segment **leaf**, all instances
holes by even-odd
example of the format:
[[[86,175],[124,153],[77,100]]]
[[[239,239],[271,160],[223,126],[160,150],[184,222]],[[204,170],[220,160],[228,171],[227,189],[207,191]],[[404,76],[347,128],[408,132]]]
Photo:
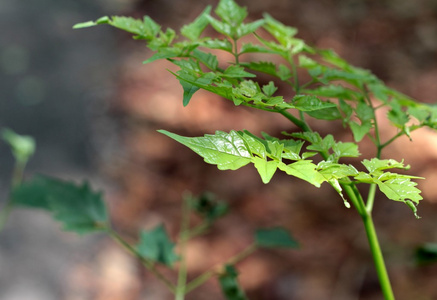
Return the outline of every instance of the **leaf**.
[[[218,32],[224,35],[232,38],[233,36],[234,38],[235,31],[235,27],[225,22],[221,22],[209,15],[207,15],[207,17],[212,27]]]
[[[406,123],[409,122],[409,115],[404,111],[403,111],[401,106],[396,102],[393,101],[390,103],[391,109],[387,114],[388,119],[392,122],[392,124],[399,128],[404,128]]]
[[[264,24],[264,20],[258,20],[253,22],[245,24],[245,23],[240,24],[236,29],[235,36],[238,39],[244,36],[255,32],[258,28]]]
[[[354,138],[354,139],[356,142],[360,142],[367,133],[369,133],[371,128],[372,128],[372,124],[369,122],[365,122],[361,124],[361,125],[353,121],[352,120],[349,124],[350,127],[352,131]]]
[[[376,180],[375,181],[378,185],[379,189],[390,199],[392,200],[405,202],[406,200],[410,200],[416,203],[423,199],[420,195],[420,190],[415,187],[418,183],[413,182],[408,178],[393,178],[395,179],[390,179],[384,182]]]
[[[310,183],[319,188],[322,182],[326,181],[324,177],[316,170],[317,166],[308,160],[301,160],[287,165],[283,163],[278,163],[278,168],[283,171],[290,175],[297,177]]]
[[[23,183],[13,190],[12,199],[14,205],[44,209],[50,211],[55,219],[63,223],[63,230],[72,231],[82,234],[94,231],[105,230],[108,228],[108,219],[107,210],[103,201],[101,193],[97,193],[92,191],[86,182],[81,185],[77,185],[71,182],[65,181],[44,176],[36,176],[31,180]]]
[[[217,200],[214,194],[206,192],[202,194],[198,197],[191,198],[193,208],[196,212],[204,218],[210,223],[223,216],[228,212],[229,208],[228,204],[222,201]]]
[[[421,265],[425,265],[437,262],[437,243],[426,243],[417,248],[417,249],[415,253],[415,259],[417,264]]]
[[[183,106],[187,106],[195,92],[199,90],[201,86],[210,85],[215,77],[214,73],[207,73],[203,74],[199,77],[187,72],[179,71],[177,77],[184,90],[183,97]]]
[[[140,239],[136,247],[137,250],[140,255],[155,262],[161,263],[168,266],[171,266],[180,258],[175,254],[174,249],[175,244],[171,241],[163,225],[159,225],[149,231],[143,230],[140,234]]]
[[[260,229],[256,231],[255,236],[255,240],[256,244],[260,247],[269,248],[276,248],[280,247],[285,248],[296,248],[300,245],[298,243],[285,228],[277,227],[276,228],[264,229]]]
[[[396,168],[401,169],[409,169],[409,166],[404,166],[403,162],[397,162],[396,160],[392,159],[386,159],[382,160],[377,158],[372,158],[371,160],[367,160],[367,159],[363,160],[362,163],[370,173],[374,173],[377,171],[382,171],[388,169]]]
[[[245,7],[241,7],[237,5],[235,1],[231,0],[220,0],[220,1],[215,11],[216,14],[225,22],[233,26],[237,26],[240,25],[247,16],[248,15],[247,10]]]
[[[23,164],[27,162],[30,157],[34,154],[36,146],[35,140],[31,136],[21,135],[16,133],[10,129],[5,128],[1,130],[1,137],[9,146],[16,161]]]
[[[268,85],[264,85],[262,88],[263,92],[268,96],[272,96],[277,90],[278,88],[275,86],[273,81],[270,81]]]
[[[271,62],[264,62],[262,61],[258,62],[251,62],[247,63],[243,62],[239,64],[245,67],[254,71],[262,72],[273,76],[277,76],[276,67],[276,65]]]
[[[308,150],[312,150],[320,152],[324,152],[328,153],[331,148],[335,145],[335,141],[333,136],[330,134],[327,135],[327,136],[319,141],[312,143],[313,144],[307,147]]]
[[[224,71],[223,75],[224,77],[233,78],[253,77],[255,77],[257,76],[253,74],[245,71],[243,67],[235,65],[231,65]]]
[[[263,46],[250,43],[246,43],[242,45],[239,53],[241,54],[248,53],[271,53],[271,51]]]
[[[359,157],[360,154],[358,149],[358,145],[357,144],[348,142],[349,143],[337,142],[339,143],[335,143],[332,147],[332,151],[333,149],[334,153],[338,158],[343,157]]]
[[[201,42],[200,46],[206,47],[212,49],[218,49],[226,51],[232,53],[233,50],[232,45],[230,41],[226,39],[214,39],[212,40],[208,40]]]
[[[138,19],[130,18],[132,17],[117,16],[113,16],[111,21],[109,21],[109,24],[117,28],[134,34],[141,38],[152,39],[159,33],[160,27],[157,23],[153,21],[150,17],[146,16],[143,21]]]
[[[254,165],[261,177],[264,184],[268,184],[276,171],[279,163],[278,161],[268,161],[264,159],[258,157],[254,157],[253,160]]]
[[[287,26],[273,18],[273,17],[266,13],[263,15],[266,22],[264,28],[270,33],[280,42],[284,45],[285,44],[286,44],[289,38],[295,36],[297,33],[299,31],[295,28]]]
[[[334,107],[330,107],[322,109],[310,111],[305,112],[307,113],[307,114],[314,118],[322,120],[335,120],[342,119],[340,112],[336,106]]]
[[[238,275],[237,271],[234,267],[230,265],[225,266],[224,274],[220,275],[219,281],[222,291],[224,295],[227,300],[248,300],[244,292],[240,286],[237,279]]]
[[[336,105],[332,103],[324,102],[317,98],[317,97],[310,95],[298,95],[293,97],[292,102],[292,103],[295,107],[301,111],[314,111],[323,109],[336,107]]]
[[[192,56],[197,59],[210,69],[212,70],[216,70],[218,65],[218,61],[216,56],[210,53],[207,53],[196,49],[192,52]]]
[[[164,134],[186,146],[204,158],[205,162],[216,165],[221,170],[236,170],[248,164],[252,161],[252,157],[250,151],[247,146],[245,140],[235,131],[231,131],[229,134],[218,130],[214,135],[206,135],[203,137],[198,137],[190,138],[181,136],[162,130],[157,131]]]
[[[341,99],[354,100],[358,99],[360,94],[357,92],[350,89],[348,89],[340,85],[329,84],[329,85],[320,86],[320,87],[314,89],[310,89],[301,91],[301,92],[321,97],[336,98]]]
[[[160,59],[166,59],[178,57],[183,53],[183,50],[179,48],[169,47],[165,47],[157,50],[157,52],[151,56],[151,57],[144,61],[143,60],[143,64],[147,64]]]
[[[358,103],[355,111],[356,111],[357,116],[363,124],[364,123],[369,122],[375,118],[373,109],[370,106],[363,102],[359,102],[361,103]]]
[[[187,25],[184,25],[181,29],[181,34],[193,41],[197,41],[204,30],[209,24],[209,19],[205,16],[209,14],[211,10],[211,6],[207,6],[205,10],[191,23]]]
[[[100,24],[106,24],[110,23],[110,20],[108,16],[104,16],[95,21],[89,21],[76,24],[73,27],[73,29],[78,29],[90,27],[99,25]]]

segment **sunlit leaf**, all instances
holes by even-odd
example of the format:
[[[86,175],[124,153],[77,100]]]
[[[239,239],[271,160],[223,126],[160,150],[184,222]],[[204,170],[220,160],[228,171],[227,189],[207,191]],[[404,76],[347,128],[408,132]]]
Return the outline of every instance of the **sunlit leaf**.
[[[316,170],[317,166],[310,161],[306,160],[301,160],[287,165],[283,163],[279,163],[278,168],[283,171],[290,175],[297,177],[310,183],[319,188],[322,183],[327,180]]]

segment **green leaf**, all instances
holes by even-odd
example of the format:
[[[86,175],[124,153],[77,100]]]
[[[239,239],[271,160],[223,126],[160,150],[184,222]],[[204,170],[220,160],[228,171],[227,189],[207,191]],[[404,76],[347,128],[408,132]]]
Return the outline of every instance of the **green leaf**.
[[[277,227],[276,228],[264,229],[260,229],[256,231],[255,236],[255,240],[256,244],[260,247],[269,248],[276,248],[280,247],[285,248],[296,248],[300,245],[298,243],[285,228]]]
[[[332,103],[322,101],[316,97],[311,95],[296,95],[292,100],[292,104],[298,109],[302,111],[310,111],[323,110],[329,108],[336,108],[336,105]]]
[[[335,145],[335,141],[333,136],[330,134],[329,133],[326,137],[321,140],[317,142],[311,143],[313,144],[307,147],[308,150],[312,150],[320,152],[326,152],[326,153]]]
[[[334,107],[330,107],[322,109],[310,111],[305,112],[312,117],[317,119],[324,120],[335,120],[342,119],[341,113],[340,112],[336,106]]]
[[[233,26],[237,26],[240,25],[247,16],[248,15],[247,10],[245,7],[241,7],[237,5],[235,1],[231,0],[220,0],[220,1],[215,11],[216,14],[225,22]]]
[[[217,69],[218,63],[217,57],[214,55],[213,54],[204,52],[197,49],[196,49],[192,52],[192,56],[201,62],[210,69],[215,71]]]
[[[237,271],[234,267],[230,265],[225,266],[224,274],[220,275],[219,281],[222,291],[224,295],[227,300],[248,300],[244,292],[240,286],[237,279],[238,275]]]
[[[421,265],[425,265],[437,262],[437,243],[426,243],[417,248],[415,255],[415,259],[417,264]]]
[[[273,76],[277,76],[276,65],[271,62],[266,62],[260,61],[262,62],[251,62],[247,63],[243,62],[239,64],[245,67],[254,71],[262,72]]]
[[[130,18],[132,17],[117,16],[113,16],[111,21],[109,21],[109,24],[119,29],[135,34],[138,38],[153,39],[159,32],[160,26],[149,17],[146,16],[143,21],[138,19]]]
[[[208,73],[202,74],[199,78],[189,72],[183,71],[179,71],[177,77],[184,90],[183,97],[183,106],[187,106],[195,92],[199,90],[201,86],[210,85],[215,77],[214,73]]]
[[[226,51],[232,53],[233,49],[232,43],[227,39],[215,39],[211,40],[207,40],[200,43],[201,46],[206,47],[212,49],[218,49]]]
[[[20,163],[25,164],[32,155],[34,154],[36,146],[35,140],[31,136],[21,135],[16,133],[10,129],[5,128],[1,130],[1,137],[9,146],[16,161]]]
[[[191,198],[193,208],[195,211],[210,223],[223,216],[228,212],[229,208],[228,204],[222,201],[217,200],[215,195],[207,192],[202,194],[198,197]]]
[[[187,25],[184,25],[181,29],[181,34],[186,37],[193,41],[197,41],[204,30],[209,24],[209,19],[205,16],[209,15],[209,14],[211,10],[211,6],[207,6],[205,10],[191,23]]]
[[[268,85],[264,85],[262,88],[263,92],[268,96],[272,96],[277,90],[278,88],[275,86],[273,81],[270,81]]]
[[[73,183],[43,176],[36,176],[31,180],[25,182],[13,190],[12,197],[13,204],[19,206],[24,206],[48,210],[52,213],[54,218],[61,222],[64,230],[76,232],[82,234],[94,231],[105,230],[108,228],[108,215],[101,193],[97,193],[92,191],[87,183],[81,185],[77,185]]]
[[[332,150],[334,151],[335,156],[339,157],[337,158],[344,157],[359,157],[360,155],[357,144],[348,142],[349,143],[338,142],[332,146]]]
[[[363,160],[362,163],[371,174],[376,172],[377,171],[382,171],[388,169],[396,168],[401,169],[409,169],[409,165],[405,166],[402,162],[397,162],[396,160],[392,159],[386,159],[382,160],[377,158],[372,158],[371,160],[367,160],[367,159]]]
[[[340,85],[330,84],[331,85],[321,86],[320,87],[313,89],[303,90],[302,92],[304,93],[313,95],[321,97],[335,98],[342,99],[351,100],[355,100],[359,98],[360,94],[357,92],[350,89],[348,89]]]
[[[253,77],[255,77],[257,76],[253,74],[245,71],[243,67],[235,65],[231,65],[224,71],[223,75],[224,77],[233,78]]]
[[[401,177],[403,178],[398,178],[390,179],[384,182],[376,180],[375,181],[378,185],[379,189],[390,199],[392,200],[405,202],[406,200],[410,200],[417,204],[421,199],[423,199],[420,195],[420,190],[414,186],[418,184],[411,181],[411,179]]]
[[[246,43],[242,45],[240,50],[240,54],[249,53],[271,53],[271,50],[268,49],[260,45],[250,43]]]
[[[368,105],[364,102],[359,102],[357,106],[355,111],[356,111],[357,116],[363,124],[364,123],[369,122],[375,118],[373,108]]]
[[[254,157],[252,161],[253,161],[254,165],[261,177],[264,184],[268,184],[276,171],[279,163],[278,161],[268,161],[264,159],[258,157]]]
[[[165,48],[161,48],[154,54],[148,59],[143,62],[143,64],[147,64],[160,59],[166,59],[173,58],[181,56],[182,53],[183,55],[183,49],[171,47],[163,47]]]
[[[391,109],[387,114],[388,119],[392,122],[392,124],[399,128],[404,128],[405,124],[409,122],[409,115],[404,111],[402,109],[401,105],[400,105],[396,102],[393,101],[390,103]]]
[[[235,37],[239,39],[240,38],[244,36],[255,32],[258,28],[264,24],[264,20],[258,20],[253,22],[245,24],[245,23],[240,24],[236,29]]]
[[[281,162],[277,165],[279,169],[285,172],[289,175],[297,177],[310,183],[319,188],[322,182],[326,181],[324,177],[316,170],[317,166],[308,160],[301,160],[287,165]]]
[[[216,165],[221,170],[236,170],[248,164],[252,161],[252,157],[244,139],[235,131],[231,131],[229,134],[218,130],[214,135],[206,135],[203,137],[198,137],[190,138],[181,136],[162,130],[157,131],[164,134],[186,146],[204,158],[205,162]]]
[[[233,36],[234,38],[235,28],[235,27],[225,22],[221,22],[209,15],[207,15],[207,17],[212,27],[218,32],[224,35],[232,38]]]
[[[360,125],[354,121],[350,121],[349,125],[352,131],[354,138],[354,139],[356,142],[360,142],[364,137],[367,133],[369,133],[372,127],[372,125],[370,121],[369,122],[365,122]]]
[[[180,258],[175,254],[174,249],[175,244],[171,241],[163,225],[159,225],[149,231],[143,230],[140,235],[140,239],[136,247],[137,250],[140,255],[155,262],[161,263],[168,266],[171,266]]]

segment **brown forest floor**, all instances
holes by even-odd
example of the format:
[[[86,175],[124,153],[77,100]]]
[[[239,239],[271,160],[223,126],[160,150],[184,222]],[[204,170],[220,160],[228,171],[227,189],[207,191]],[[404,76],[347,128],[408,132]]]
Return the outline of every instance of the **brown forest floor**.
[[[164,69],[172,67],[164,62],[156,62],[145,66],[140,63],[151,54],[139,44],[120,32],[120,49],[125,58],[119,66],[119,89],[111,104],[109,112],[117,124],[119,145],[101,167],[118,188],[112,200],[112,212],[116,225],[124,232],[135,234],[139,228],[149,228],[163,221],[171,233],[176,235],[180,218],[181,193],[188,190],[197,193],[210,190],[231,205],[231,213],[217,223],[210,234],[192,241],[188,248],[189,274],[190,278],[233,255],[248,245],[254,228],[279,225],[289,228],[302,246],[299,250],[259,251],[238,265],[241,280],[250,300],[323,300],[382,299],[361,222],[355,211],[346,209],[339,197],[326,186],[316,189],[308,184],[277,174],[269,185],[264,186],[253,168],[247,167],[237,171],[219,171],[188,150],[156,132],[160,128],[186,135],[199,135],[217,130],[247,129],[254,133],[267,132],[272,135],[292,129],[286,121],[266,113],[250,111],[233,105],[205,92],[197,92],[187,109],[182,107],[182,90],[177,80]],[[325,48],[332,48],[355,65],[369,69],[391,86],[423,102],[435,103],[437,98],[437,0],[408,0],[356,1],[352,0],[298,1],[242,1],[238,4],[248,6],[251,18],[256,19],[265,11],[287,24],[299,28],[299,36],[310,44]],[[405,138],[396,142],[385,152],[384,157],[398,159],[412,165],[411,174],[427,177],[420,184],[425,199],[419,206],[420,221],[415,219],[407,206],[387,200],[378,193],[374,216],[397,297],[402,300],[437,299],[437,266],[415,267],[412,257],[415,247],[426,241],[437,241],[437,188],[437,137],[424,129],[413,134],[413,144]],[[115,246],[105,244],[98,259],[101,280],[95,300],[172,299],[164,287]],[[160,1],[139,1],[136,8],[126,14],[137,16],[148,14],[159,23],[176,29],[193,19],[210,1],[187,0],[182,2],[168,0]],[[190,294],[186,299],[203,300],[223,299],[214,280]],[[327,128],[326,123],[314,121],[313,128],[323,134],[333,132],[337,140],[351,139],[338,123]],[[365,140],[359,147],[366,158],[375,155]],[[392,136],[391,128],[383,128],[383,137]]]

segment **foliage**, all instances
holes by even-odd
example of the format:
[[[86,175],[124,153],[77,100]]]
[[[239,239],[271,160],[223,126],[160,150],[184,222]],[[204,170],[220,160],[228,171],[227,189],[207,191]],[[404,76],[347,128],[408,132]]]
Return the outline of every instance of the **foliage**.
[[[414,180],[421,177],[392,172],[392,168],[406,170],[410,167],[392,159],[382,159],[382,151],[395,140],[423,127],[437,129],[437,106],[419,103],[387,86],[370,71],[350,65],[333,51],[311,47],[297,36],[297,29],[283,24],[268,14],[264,14],[262,19],[251,22],[247,22],[248,11],[233,0],[220,0],[213,16],[210,5],[191,23],[184,25],[178,32],[169,28],[165,30],[147,15],[142,19],[120,16],[105,17],[75,25],[74,29],[106,24],[128,32],[136,39],[144,41],[153,54],[145,60],[144,65],[164,58],[180,68],[173,74],[182,86],[182,105],[187,106],[197,91],[203,89],[230,101],[235,105],[260,110],[285,117],[297,127],[293,132],[284,132],[282,137],[273,137],[264,132],[260,137],[246,130],[225,132],[221,131],[197,137],[187,137],[164,130],[159,132],[188,147],[209,163],[221,170],[236,170],[252,163],[264,184],[269,183],[277,171],[291,176],[292,180],[302,180],[318,188],[325,182],[333,187],[348,208],[354,207],[362,219],[385,300],[394,298],[372,219],[376,188],[390,200],[405,203],[418,219],[417,206],[422,198]],[[179,239],[174,239],[161,223],[148,230],[141,230],[136,242],[128,242],[112,228],[102,194],[92,190],[87,183],[79,184],[39,175],[21,183],[21,175],[25,164],[34,151],[35,145],[31,138],[18,135],[6,129],[2,137],[10,146],[17,163],[10,200],[6,208],[2,211],[0,226],[4,224],[11,207],[30,207],[46,210],[68,230],[83,234],[98,231],[106,233],[137,258],[175,294],[176,300],[183,300],[185,295],[213,277],[217,278],[225,297],[230,300],[248,299],[239,285],[235,265],[260,247],[267,248],[277,247],[296,248],[298,244],[286,229],[279,227],[257,230],[250,246],[217,268],[210,269],[188,283],[185,256],[186,242],[205,232],[228,211],[228,205],[209,194],[184,197],[182,218]],[[311,119],[341,123],[355,142],[337,141],[331,133],[323,136],[310,128]],[[398,132],[386,141],[381,140],[377,110],[387,110],[386,118]],[[360,159],[359,143],[366,137],[375,145],[375,156],[370,159]],[[178,280],[176,285],[156,268],[156,264],[178,269]],[[419,248],[417,256],[420,261],[436,258],[434,246]],[[222,62],[216,54],[218,50],[226,52],[234,58],[232,62]],[[217,32],[214,37],[204,36],[203,32],[208,26]],[[201,217],[200,223],[193,225],[190,216],[194,213]],[[278,87],[286,84],[290,91],[279,96]],[[367,200],[363,198],[362,186],[368,186]],[[299,76],[302,70],[310,80],[305,82]],[[268,76],[269,82],[264,81],[261,76]]]

